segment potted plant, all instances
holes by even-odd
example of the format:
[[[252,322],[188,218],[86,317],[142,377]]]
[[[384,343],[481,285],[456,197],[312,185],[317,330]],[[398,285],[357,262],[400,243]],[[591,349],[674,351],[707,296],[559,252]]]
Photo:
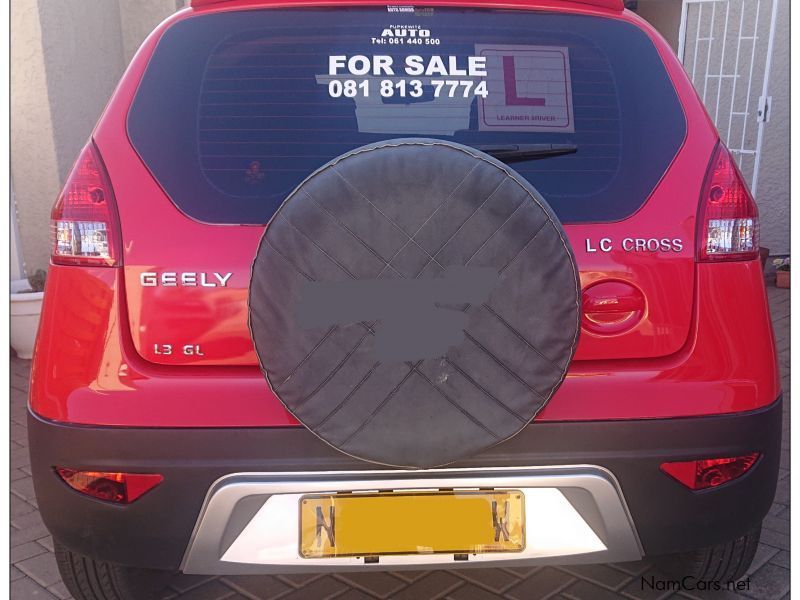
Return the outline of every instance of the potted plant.
[[[26,279],[14,280],[10,282],[10,342],[18,357],[31,360],[40,317],[46,273],[42,270],[38,270]]]
[[[776,286],[780,288],[790,288],[790,260],[789,256],[784,258],[777,258],[773,260],[773,264],[776,268]]]

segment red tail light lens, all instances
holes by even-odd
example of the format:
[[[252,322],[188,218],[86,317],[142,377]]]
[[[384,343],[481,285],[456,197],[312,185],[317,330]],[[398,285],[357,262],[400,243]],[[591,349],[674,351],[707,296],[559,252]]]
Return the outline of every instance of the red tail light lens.
[[[90,142],[81,152],[51,212],[51,261],[56,264],[103,266],[116,266],[120,258],[119,245],[120,240],[114,195],[105,169],[94,145]]]
[[[157,485],[163,480],[163,476],[159,474],[83,471],[60,467],[54,468],[64,482],[77,491],[98,499],[116,503],[127,504],[132,502]]]
[[[723,144],[719,143],[708,168],[699,206],[697,239],[697,260],[702,261],[735,260],[749,260],[758,258],[759,226],[757,207],[741,174],[730,152]]]
[[[688,461],[664,463],[660,466],[661,470],[692,490],[700,490],[718,486],[738,478],[750,469],[757,461],[760,456],[758,452],[738,457],[707,459]]]

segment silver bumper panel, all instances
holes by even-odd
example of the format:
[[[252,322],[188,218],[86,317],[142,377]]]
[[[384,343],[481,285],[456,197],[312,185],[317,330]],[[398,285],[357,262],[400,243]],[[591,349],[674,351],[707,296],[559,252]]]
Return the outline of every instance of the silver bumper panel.
[[[452,568],[633,561],[642,558],[641,546],[618,483],[610,472],[596,465],[476,469],[438,469],[419,471],[398,470],[342,472],[243,473],[226,476],[214,483],[208,493],[183,560],[182,569],[185,573],[206,574],[249,574],[400,569]],[[381,556],[378,562],[365,563],[364,557],[301,559],[298,550],[299,499],[303,494],[377,491],[458,489],[521,489],[525,495],[526,515],[526,547],[522,552],[514,553],[470,555],[466,561],[447,554]]]

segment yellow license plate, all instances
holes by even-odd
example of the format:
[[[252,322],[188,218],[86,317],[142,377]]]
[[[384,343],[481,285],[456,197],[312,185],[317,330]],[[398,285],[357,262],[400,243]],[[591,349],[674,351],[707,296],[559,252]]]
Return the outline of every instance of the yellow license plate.
[[[525,548],[524,497],[520,490],[493,491],[399,492],[383,493],[307,495],[300,498],[300,554],[305,558],[447,553],[472,554],[495,552],[519,552]]]

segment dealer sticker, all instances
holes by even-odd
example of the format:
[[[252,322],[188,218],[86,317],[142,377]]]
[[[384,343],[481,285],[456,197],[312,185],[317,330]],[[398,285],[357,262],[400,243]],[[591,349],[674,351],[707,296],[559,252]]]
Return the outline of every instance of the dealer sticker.
[[[553,46],[478,44],[475,54],[486,59],[488,95],[478,98],[479,120],[479,131],[516,131],[531,132],[558,131],[568,133],[574,132],[574,124],[568,48]]]
[[[349,54],[333,54],[328,56],[327,73],[316,74],[316,83],[327,87],[327,95],[332,99],[350,99],[354,101],[359,132],[404,134],[453,135],[457,131],[469,128],[471,107],[475,99],[488,97],[486,57],[475,55],[456,55],[438,51],[442,42],[436,33],[418,24],[406,24],[398,23],[382,28],[368,39],[372,51]]]

